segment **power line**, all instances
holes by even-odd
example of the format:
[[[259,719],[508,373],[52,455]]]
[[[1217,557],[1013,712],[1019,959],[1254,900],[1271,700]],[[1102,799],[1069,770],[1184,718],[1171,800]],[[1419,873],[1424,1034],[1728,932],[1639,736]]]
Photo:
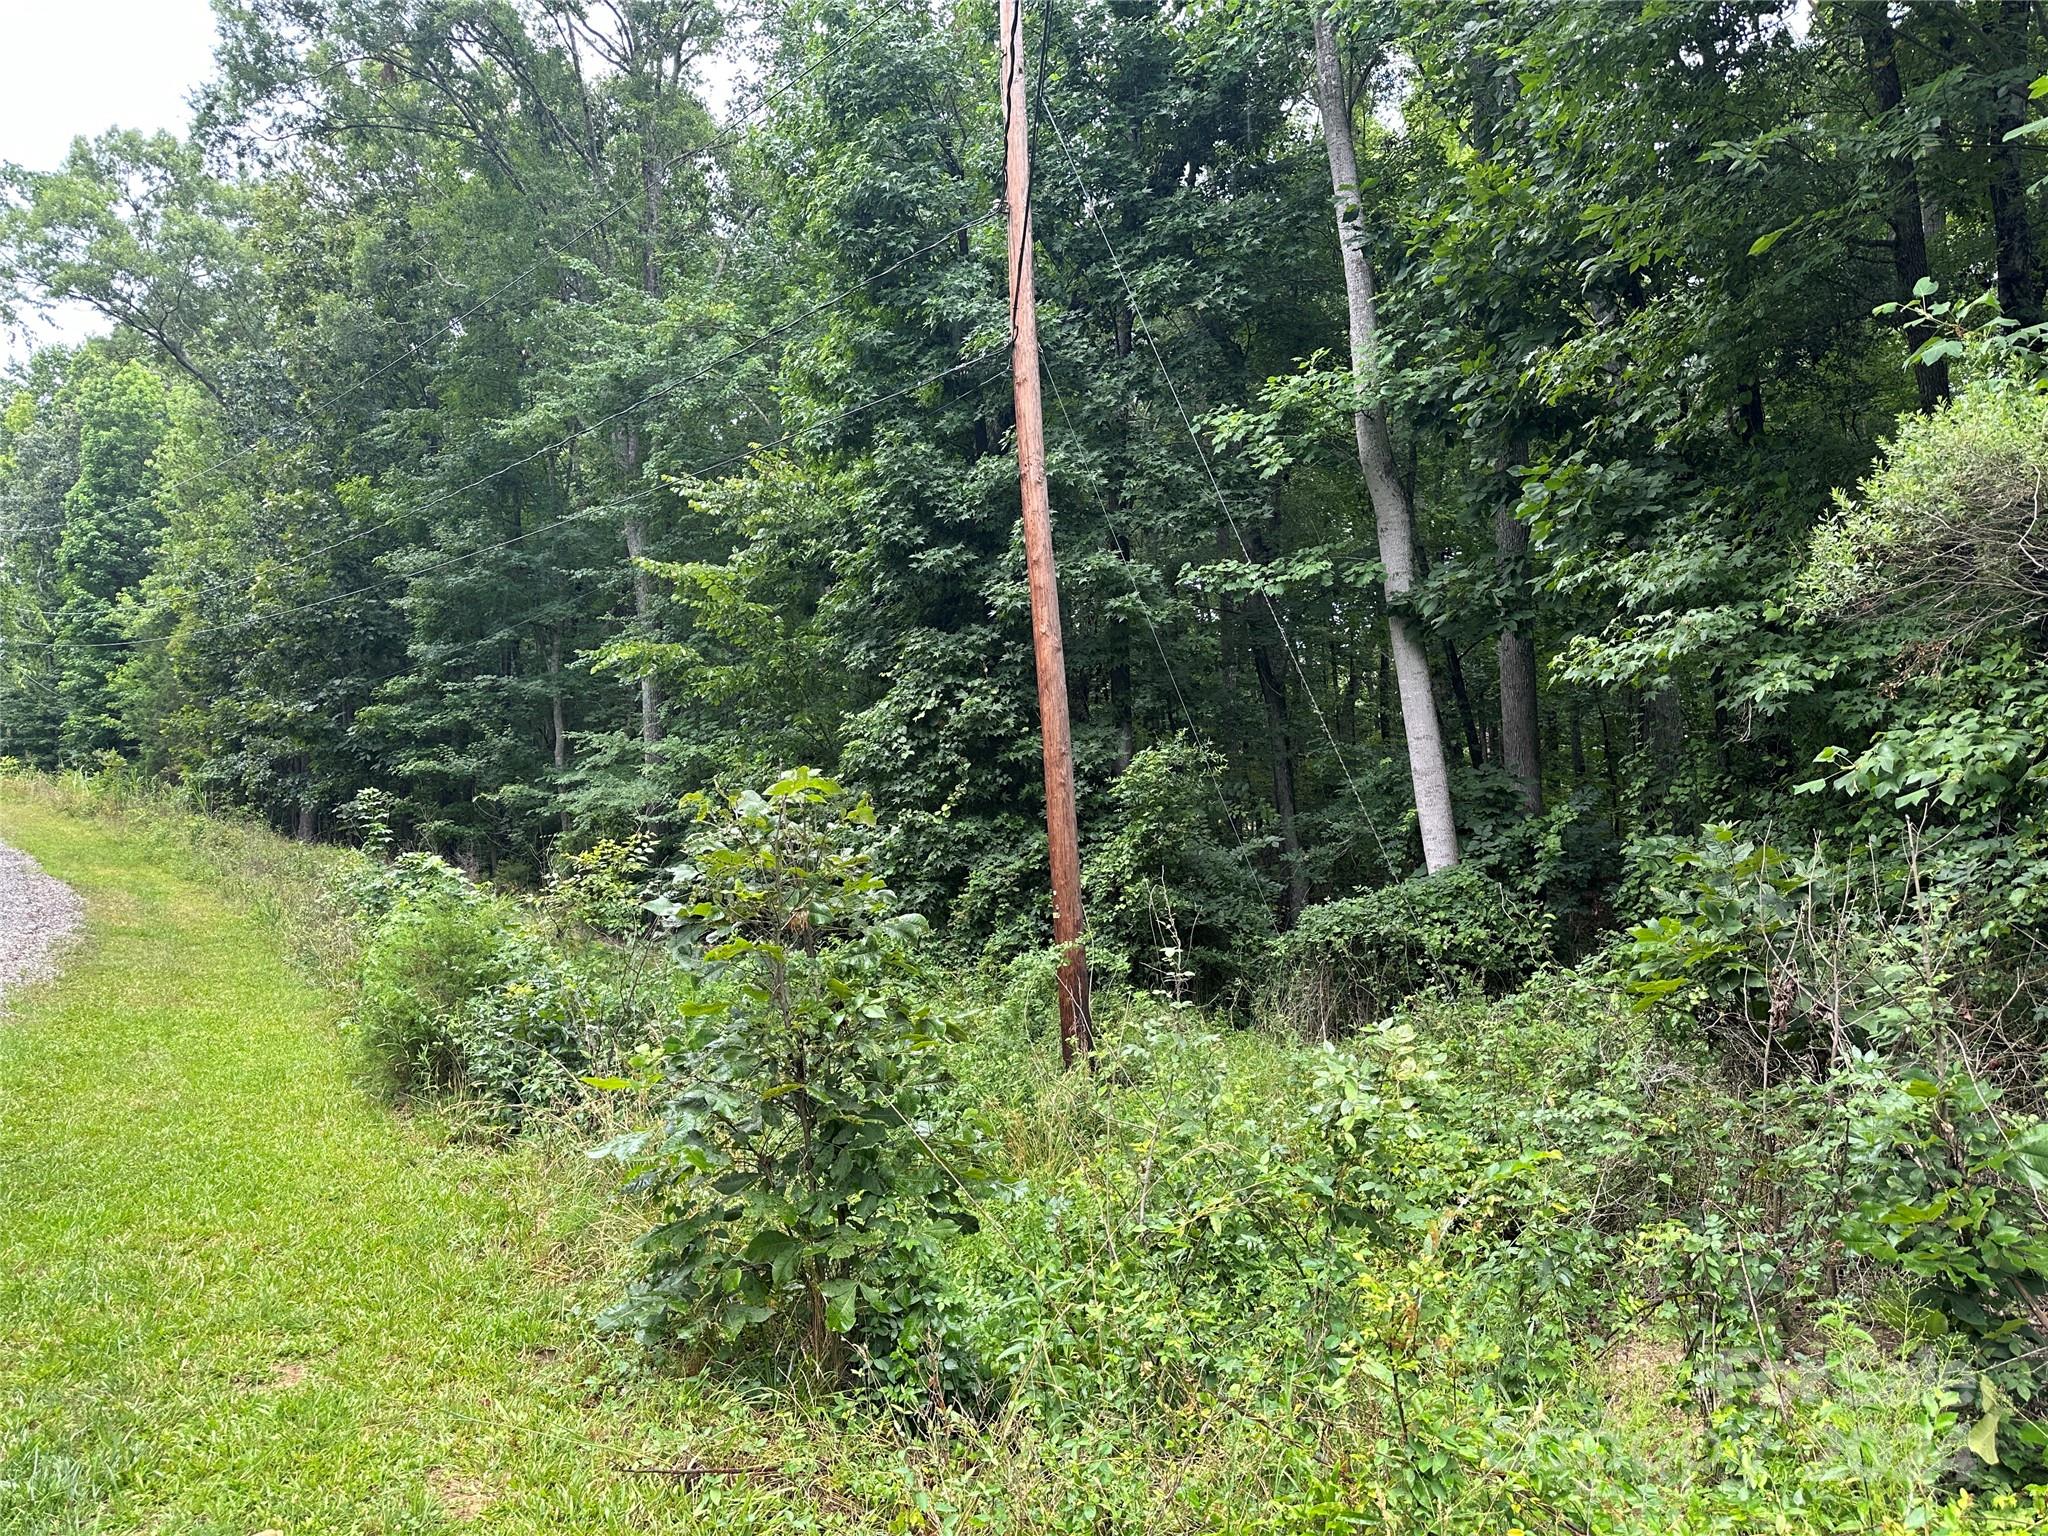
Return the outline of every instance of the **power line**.
[[[787,333],[820,314],[835,309],[874,282],[889,275],[962,234],[991,221],[996,215],[991,211],[952,227],[886,266],[868,274],[794,316],[733,347],[693,372],[659,386],[640,398],[525,455],[437,494],[384,520],[363,527],[299,556],[292,564],[301,568],[324,554],[419,515],[488,484],[679,391],[754,348]],[[148,643],[142,639],[107,642],[45,642],[79,648],[106,648]],[[201,584],[196,595],[202,599],[230,595],[229,583]],[[218,631],[203,629],[182,631],[186,636]],[[582,509],[559,522],[583,516],[592,509]]]
[[[931,240],[830,295],[755,336],[726,350],[699,368],[650,390],[641,397],[521,457],[448,489],[377,522],[372,522],[327,543],[308,550],[294,563],[301,565],[401,523],[479,489],[576,441],[676,393],[756,348],[804,325],[807,321],[838,307],[868,287],[947,243],[996,218],[994,209],[956,224]],[[227,596],[226,584],[210,584],[199,589],[199,596]],[[17,532],[61,532],[64,524],[50,524],[44,528],[26,528]],[[92,645],[118,645],[126,641],[92,641]]]
[[[587,507],[501,540],[448,557],[418,569],[396,572],[345,591],[281,609],[253,612],[233,622],[180,629],[172,636],[140,637],[104,642],[53,641],[16,649],[67,647],[79,649],[122,649],[211,635],[245,632],[252,626],[331,606],[399,581],[410,581],[458,566],[593,515]],[[699,478],[772,447],[781,446],[808,433],[827,428],[967,370],[1002,354],[999,347],[983,352],[827,418],[796,427],[769,443],[754,445],[686,472]],[[567,439],[538,452],[547,452],[564,445]],[[980,382],[984,387],[996,374]]]
[[[1149,633],[1161,660],[1167,682],[1192,735],[1198,743],[1207,743],[1183,691],[1162,638],[1143,604],[1143,594],[1129,561],[1120,558],[1118,562],[1128,581],[1141,618]],[[1220,770],[1212,770],[1210,777],[1218,802],[1239,852],[1250,868],[1251,860],[1245,838],[1223,792]],[[1064,394],[1049,364],[1042,360],[1041,366],[1069,435],[1078,440],[1079,435],[1067,406]],[[1100,486],[1091,478],[1088,482],[1093,497],[1112,536],[1129,545],[1131,541],[1114,520]]]
[[[563,258],[568,252],[539,240],[544,254],[457,314],[439,323],[432,334],[413,344],[364,379],[320,399],[307,408],[306,415],[314,415],[364,390],[413,357],[443,333],[455,333],[458,327],[530,277],[552,258]],[[834,58],[830,50],[777,88],[716,138],[680,151],[650,169],[662,175],[688,160],[730,146],[769,107],[798,87]],[[634,204],[637,194],[630,193],[573,233],[567,244],[573,248]],[[266,439],[258,438],[197,471],[207,476],[261,447]],[[851,37],[837,48],[851,48],[880,25],[888,13],[881,10]]]
[[[302,558],[307,561],[423,513],[489,483],[577,439],[665,398],[762,344],[788,332],[821,313],[835,308],[871,283],[889,275],[961,234],[992,220],[993,211],[957,225],[878,271],[870,273],[821,302],[733,347],[694,372],[659,386],[640,398],[575,431],[570,436],[489,473],[427,499],[378,523],[372,523],[306,553]]]
[[[1042,104],[1081,199],[1082,209],[1109,255],[1133,317],[1150,350],[1217,503],[1248,565],[1258,564],[1232,510],[1171,372],[1140,306],[1118,250],[1095,210],[1095,197],[1085,178],[1055,110],[1048,99]],[[1391,855],[1321,706],[1270,593],[1259,591],[1339,768],[1389,873],[1395,868]]]
[[[523,457],[312,550],[300,557],[301,564],[399,523],[489,483],[672,394],[758,346],[839,305],[856,292],[963,233],[994,219],[994,210],[949,229],[931,241],[819,303],[732,348],[694,372],[661,385],[635,401]],[[782,84],[718,138],[677,153],[657,167],[662,173],[696,156],[730,145],[774,102],[789,94],[831,60],[829,52]],[[549,246],[548,252],[437,328],[451,330],[524,281],[561,250]],[[428,342],[423,339],[355,385],[328,395],[308,408],[308,414],[318,413],[364,389],[419,352]],[[575,246],[633,204],[630,194],[578,230],[569,243]],[[259,438],[199,469],[197,475],[206,477],[263,445]],[[858,44],[886,20],[887,11],[877,13],[835,49],[842,50]],[[63,523],[12,530],[15,537],[64,532]],[[209,585],[199,590],[202,597],[226,596],[225,585]],[[139,642],[60,642],[100,648]]]
[[[1142,592],[1128,562],[1119,558],[1119,565],[1129,582],[1138,611],[1159,654],[1166,679],[1192,734],[1199,743],[1204,739],[1176,675],[1163,641],[1145,608]],[[1053,0],[1042,0],[1037,76],[1032,92],[1033,118],[1046,109],[1046,83],[1050,46]],[[1243,834],[1223,792],[1219,772],[1211,772],[1211,784],[1240,855],[1251,865]],[[1024,228],[1016,235],[1020,245],[1031,239],[1035,212],[1030,192],[1035,182],[1035,155],[1027,154],[1025,165],[1026,187]],[[1063,424],[1072,438],[1079,439],[1063,393],[1049,363],[1041,355],[1040,368],[1052,390]],[[1114,537],[1130,542],[1117,527],[1099,484],[1092,479],[1087,482],[1105,523]],[[1023,68],[1022,7],[1019,3],[1014,20],[1015,36],[1008,56],[1011,69]],[[1005,80],[1002,95],[1005,131],[1007,136],[1010,101],[1009,81]],[[1017,323],[1016,301],[1013,295],[1010,318],[1013,334]]]

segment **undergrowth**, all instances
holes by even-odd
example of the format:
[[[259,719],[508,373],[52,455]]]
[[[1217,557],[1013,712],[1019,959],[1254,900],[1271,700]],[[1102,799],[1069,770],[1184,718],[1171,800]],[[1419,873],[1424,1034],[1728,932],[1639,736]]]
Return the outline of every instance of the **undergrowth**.
[[[1982,1071],[1931,915],[1824,922],[1830,887],[1720,833],[1668,864],[1663,914],[1610,952],[1505,989],[1484,974],[1418,971],[1395,1004],[1376,997],[1308,1030],[1270,986],[1267,1013],[1236,1018],[1110,979],[1099,992],[1096,1070],[1059,1070],[1051,955],[976,974],[949,970],[873,870],[870,814],[831,782],[799,772],[762,793],[700,802],[678,863],[659,873],[625,843],[521,898],[486,890],[437,859],[314,853],[102,794],[96,803],[156,837],[207,842],[212,866],[303,905],[311,877],[354,903],[330,952],[354,957],[353,1041],[387,1087],[493,1136],[571,1136],[634,1165],[621,1215],[641,1228],[636,1280],[609,1322],[638,1332],[645,1352],[612,1355],[603,1392],[710,1394],[835,1426],[842,1450],[816,1466],[818,1519],[844,1501],[853,1528],[1033,1531],[1457,1532],[2000,1531],[2048,1524],[2039,1418],[2048,1138],[2021,1074]]]

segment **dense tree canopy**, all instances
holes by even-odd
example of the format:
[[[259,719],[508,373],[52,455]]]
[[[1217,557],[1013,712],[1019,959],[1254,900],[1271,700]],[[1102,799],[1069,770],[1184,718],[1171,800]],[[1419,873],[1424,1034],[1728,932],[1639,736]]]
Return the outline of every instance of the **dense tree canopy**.
[[[1887,741],[1965,754],[1924,734],[1962,695],[2038,719],[2039,613],[1968,625],[1808,598],[1802,583],[1887,436],[2026,372],[2048,272],[2034,86],[2048,59],[2038,5],[1346,3],[1322,13],[1256,0],[1167,9],[1079,0],[1033,11],[1034,197],[1054,501],[1089,874],[1110,943],[1199,953],[1209,987],[1311,904],[1404,878],[1423,865],[1412,677],[1442,725],[1442,781],[1465,858],[1549,903],[1568,951],[1599,928],[1641,842],[1733,818],[1862,837],[1883,803],[1792,791]],[[220,56],[187,141],[110,131],[50,171],[8,168],[0,257],[12,309],[81,299],[117,324],[112,336],[20,364],[0,424],[0,752],[45,765],[112,754],[314,836],[363,788],[390,792],[405,834],[469,864],[521,875],[598,837],[653,827],[682,792],[796,760],[831,766],[875,797],[900,885],[968,946],[1034,944],[1045,920],[1028,619],[1009,444],[999,119],[988,8],[803,0],[728,15],[705,0],[222,1]],[[707,104],[705,58],[729,36],[748,65],[724,114]],[[1354,452],[1354,417],[1383,439],[1373,496]],[[1368,331],[1340,261],[1340,230],[1367,280]],[[1389,535],[1389,491],[1413,528]]]

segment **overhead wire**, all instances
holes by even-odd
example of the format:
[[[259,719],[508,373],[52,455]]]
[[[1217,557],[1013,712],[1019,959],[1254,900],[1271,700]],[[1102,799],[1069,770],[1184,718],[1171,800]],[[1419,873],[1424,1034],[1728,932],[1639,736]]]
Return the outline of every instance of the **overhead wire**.
[[[1119,556],[1117,563],[1129,583],[1136,610],[1159,655],[1167,684],[1197,745],[1209,745],[1180,684],[1163,639],[1144,604],[1144,593],[1130,567],[1131,562]],[[1248,842],[1222,788],[1220,769],[1211,768],[1210,780],[1221,810],[1240,854],[1251,864]],[[1078,441],[1080,437],[1051,364],[1041,357],[1041,371],[1050,387],[1068,435]],[[1113,517],[1100,486],[1092,480],[1088,483],[1104,522],[1113,537],[1131,548],[1135,546]]]
[[[494,542],[458,553],[422,567],[394,572],[342,592],[285,608],[255,611],[229,623],[193,627],[176,632],[179,639],[244,632],[253,626],[332,606],[400,581],[414,581],[473,561],[577,521],[591,518],[596,509],[584,508]],[[812,432],[822,430],[972,368],[1000,354],[1000,349],[989,349],[819,421],[798,425],[771,442],[756,444],[686,472],[694,477],[701,477]],[[127,648],[150,643],[163,643],[172,637],[148,636],[113,642],[53,642],[83,649]],[[991,374],[983,386],[999,375]]]
[[[953,226],[912,251],[727,352],[689,374],[670,380],[627,404],[517,458],[441,492],[386,519],[366,526],[303,554],[293,564],[301,565],[358,539],[389,528],[478,489],[600,430],[673,394],[761,344],[786,334],[818,315],[837,308],[876,281],[995,217],[992,211]],[[50,641],[37,644],[92,649],[125,648],[151,643],[158,637],[133,637],[118,641]],[[201,597],[230,596],[228,584],[211,584],[200,588]],[[582,509],[546,526],[559,526],[589,515],[593,509]],[[182,637],[221,632],[222,627],[180,630]],[[798,427],[777,442],[785,441],[811,428]]]
[[[668,396],[758,346],[841,304],[855,293],[951,239],[994,218],[994,210],[944,231],[935,239],[797,315],[766,330],[682,378],[666,382],[635,401],[524,456],[383,519],[305,553],[298,560],[308,561],[406,520],[492,482]],[[658,166],[661,171],[730,144],[775,102],[797,88],[839,52],[860,42],[886,20],[888,10],[879,10],[851,36],[772,91],[716,139],[679,152]],[[455,328],[519,285],[550,258],[565,254],[551,245],[547,252],[458,314],[436,326],[436,334]],[[361,391],[415,355],[434,338],[423,338],[364,380],[324,397],[308,410],[321,411]],[[630,194],[578,230],[569,244],[579,243],[634,203]],[[145,638],[110,642],[42,641],[48,647],[124,648],[150,642]],[[204,466],[198,474],[209,475],[262,446],[260,438]],[[62,531],[62,524],[15,530],[17,537]],[[226,586],[217,584],[201,589],[204,597],[226,596]],[[187,634],[215,632],[203,629],[181,632]]]
[[[483,476],[434,495],[378,523],[372,523],[306,553],[302,558],[309,560],[417,516],[495,480],[551,452],[676,393],[763,344],[784,335],[818,315],[834,309],[870,285],[965,232],[992,220],[992,211],[956,225],[892,263],[855,281],[823,301],[731,348],[693,372],[667,382],[561,440]]]
[[[436,324],[435,329],[365,378],[320,399],[305,409],[309,417],[361,392],[419,353],[444,333],[450,333],[520,285],[551,260],[564,258],[569,252],[540,240],[544,252],[540,256],[457,314]],[[690,160],[731,146],[768,108],[808,79],[834,57],[830,50],[775,89],[713,139],[681,150],[649,169],[661,175]],[[639,193],[630,193],[574,232],[566,243],[573,248],[636,203]],[[209,475],[256,450],[266,439],[259,437],[198,470],[199,475]],[[837,46],[843,50],[861,41],[885,20],[888,11],[882,8],[847,41]]]
[[[1199,724],[1183,690],[1162,636],[1153,622],[1135,573],[1119,550],[1117,562],[1130,586],[1134,607],[1147,630],[1160,659],[1165,679],[1196,746],[1204,750],[1208,779],[1237,854],[1249,872],[1258,873],[1249,842],[1224,790],[1220,751],[1214,749]],[[1033,119],[1050,109],[1045,104],[1051,31],[1053,0],[1042,0],[1038,74],[1032,99]],[[1068,436],[1079,442],[1080,436],[1050,360],[1041,354],[1040,370],[1052,393]],[[1091,478],[1087,484],[1110,535],[1125,547],[1136,547],[1111,513],[1107,498],[1098,482]],[[1035,172],[1035,160],[1027,137],[1027,188]],[[1017,28],[1021,35],[1021,4],[1019,0]],[[1016,312],[1013,298],[1012,323],[1014,332]],[[1027,194],[1026,207],[1029,219],[1031,203]],[[1007,114],[1008,94],[1004,98]]]
[[[1152,331],[1119,252],[1096,211],[1097,200],[1083,173],[1055,108],[1048,99],[1042,105],[1080,199],[1081,208],[1109,256],[1139,333],[1143,336],[1217,504],[1248,566],[1258,565],[1184,401],[1177,382]],[[1272,596],[1261,588],[1259,592],[1342,776],[1387,869],[1395,869],[1391,853],[1329,723]]]

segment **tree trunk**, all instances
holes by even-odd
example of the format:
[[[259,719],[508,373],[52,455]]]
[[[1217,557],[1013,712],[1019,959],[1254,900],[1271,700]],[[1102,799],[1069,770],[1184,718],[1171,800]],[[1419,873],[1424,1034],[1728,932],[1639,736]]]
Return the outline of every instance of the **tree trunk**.
[[[1646,755],[1646,765],[1654,793],[1653,803],[1661,820],[1654,830],[1671,833],[1682,833],[1690,824],[1690,817],[1677,805],[1675,792],[1683,770],[1687,741],[1682,694],[1675,680],[1667,678],[1641,694],[1637,718],[1637,737]]]
[[[1910,303],[1916,285],[1930,274],[1927,238],[1927,211],[1923,206],[1915,161],[1910,154],[1901,154],[1890,161],[1886,175],[1894,191],[1889,215],[1896,299]],[[1885,5],[1861,10],[1862,38],[1868,72],[1880,117],[1889,119],[1901,109],[1904,94],[1896,57],[1896,34]],[[1947,360],[1913,365],[1921,411],[1931,411],[1949,397],[1950,389]],[[1907,327],[1908,340],[1916,349],[1930,338],[1932,327],[1926,321],[1913,321]]]
[[[638,563],[649,549],[644,525],[636,512],[624,519],[623,534],[626,553],[631,566],[631,586],[636,624],[646,629],[656,603],[651,575]],[[662,738],[660,686],[650,673],[643,673],[639,680],[640,732],[645,753],[650,756]],[[636,425],[626,428],[619,437],[619,459],[630,497],[640,477],[643,447],[640,428]]]
[[[1526,445],[1511,431],[1508,450],[1496,470],[1501,483],[1494,527],[1496,560],[1502,600],[1496,646],[1498,682],[1499,759],[1516,784],[1526,811],[1533,816],[1542,812],[1541,760],[1538,739],[1538,703],[1528,570],[1529,529],[1514,513],[1519,494],[1510,477],[1513,464],[1526,456]],[[1515,89],[1514,75],[1486,70],[1476,77],[1472,109],[1473,146],[1483,159],[1492,157],[1504,108]]]
[[[1112,663],[1108,673],[1108,688],[1116,736],[1115,765],[1119,775],[1128,768],[1134,756],[1134,721],[1131,670],[1128,659],[1128,636],[1127,627],[1123,638],[1125,649],[1124,658]]]
[[[1255,642],[1252,647],[1253,663],[1266,716],[1272,776],[1272,794],[1283,859],[1287,868],[1286,926],[1291,927],[1307,904],[1307,885],[1296,821],[1295,778],[1295,751],[1288,719],[1285,683],[1267,642]]]
[[[559,633],[551,636],[548,667],[550,690],[552,764],[558,773],[566,769],[569,760],[566,736],[565,705],[561,681],[561,639]]]
[[[1607,787],[1612,829],[1617,840],[1623,836],[1622,812],[1618,769],[1612,726],[1604,697],[1596,697],[1596,706],[1600,725],[1603,766]]]
[[[1529,592],[1527,565],[1529,530],[1504,498],[1495,511],[1495,550],[1506,604],[1497,640],[1497,660],[1502,763],[1516,783],[1527,812],[1540,815],[1543,805],[1538,727],[1538,696],[1532,627],[1524,610]]]
[[[1488,752],[1477,716],[1459,652],[1448,633],[1440,636],[1446,678],[1462,731],[1469,765],[1476,771],[1482,768],[1488,759]],[[1417,470],[1416,457],[1412,444],[1403,485],[1405,499],[1413,514],[1415,481]],[[1418,528],[1413,539],[1417,567],[1424,572],[1432,567],[1433,557]]]
[[[641,287],[650,302],[660,297],[661,195],[660,168],[652,151],[653,137],[648,116],[643,113],[640,164],[643,200],[640,245]],[[635,622],[646,635],[656,601],[651,575],[638,563],[649,549],[645,526],[637,512],[627,516],[623,529],[626,552],[630,563]],[[664,734],[661,718],[662,695],[659,684],[650,672],[639,677],[641,737],[644,757],[651,759]],[[636,422],[626,428],[621,438],[621,459],[629,497],[636,495],[644,459],[642,427]]]
[[[1135,710],[1131,653],[1133,647],[1131,625],[1127,620],[1117,620],[1112,629],[1115,660],[1109,665],[1107,683],[1116,743],[1115,765],[1119,775],[1128,768],[1135,754]],[[1112,532],[1112,545],[1118,561],[1123,562],[1134,590],[1137,585],[1135,576],[1129,573],[1133,550],[1121,534]],[[1104,501],[1121,523],[1125,508],[1123,485],[1120,481]]]
[[[1246,639],[1265,716],[1275,818],[1288,880],[1286,923],[1290,928],[1307,903],[1307,886],[1296,822],[1296,748],[1291,732],[1285,676],[1274,647],[1286,645],[1286,637],[1269,602],[1268,611],[1274,632],[1271,639],[1262,638],[1252,622],[1246,622]],[[1272,562],[1279,521],[1278,507],[1270,505],[1266,527],[1249,529],[1249,551],[1262,566]]]
[[[2022,162],[2020,141],[2007,142],[2005,136],[2027,122],[2027,80],[2018,76],[1998,88],[1992,116],[1991,175],[1989,190],[1996,264],[1996,291],[2002,314],[2026,327],[2042,321],[2043,280],[2027,205],[2027,181]],[[2009,69],[2025,62],[2032,0],[2003,0],[1997,12],[2004,25],[1986,27],[1995,44],[2002,35]]]
[[[1486,755],[1458,651],[1446,635],[1442,642],[1448,683],[1459,717],[1469,763],[1476,770],[1484,766]]]
[[[1414,582],[1413,514],[1399,479],[1386,420],[1377,405],[1362,403],[1353,415],[1357,451],[1374,510],[1388,606],[1388,628],[1426,868],[1432,873],[1457,864],[1459,855],[1446,759],[1427,656],[1403,603]],[[1316,94],[1324,129],[1347,299],[1351,364],[1362,387],[1375,366],[1376,318],[1372,269],[1363,247],[1353,131],[1333,27],[1326,12],[1315,20]]]
[[[1346,743],[1356,746],[1358,739],[1358,719],[1362,677],[1354,641],[1348,647],[1343,674],[1343,684],[1337,700],[1340,735]]]

